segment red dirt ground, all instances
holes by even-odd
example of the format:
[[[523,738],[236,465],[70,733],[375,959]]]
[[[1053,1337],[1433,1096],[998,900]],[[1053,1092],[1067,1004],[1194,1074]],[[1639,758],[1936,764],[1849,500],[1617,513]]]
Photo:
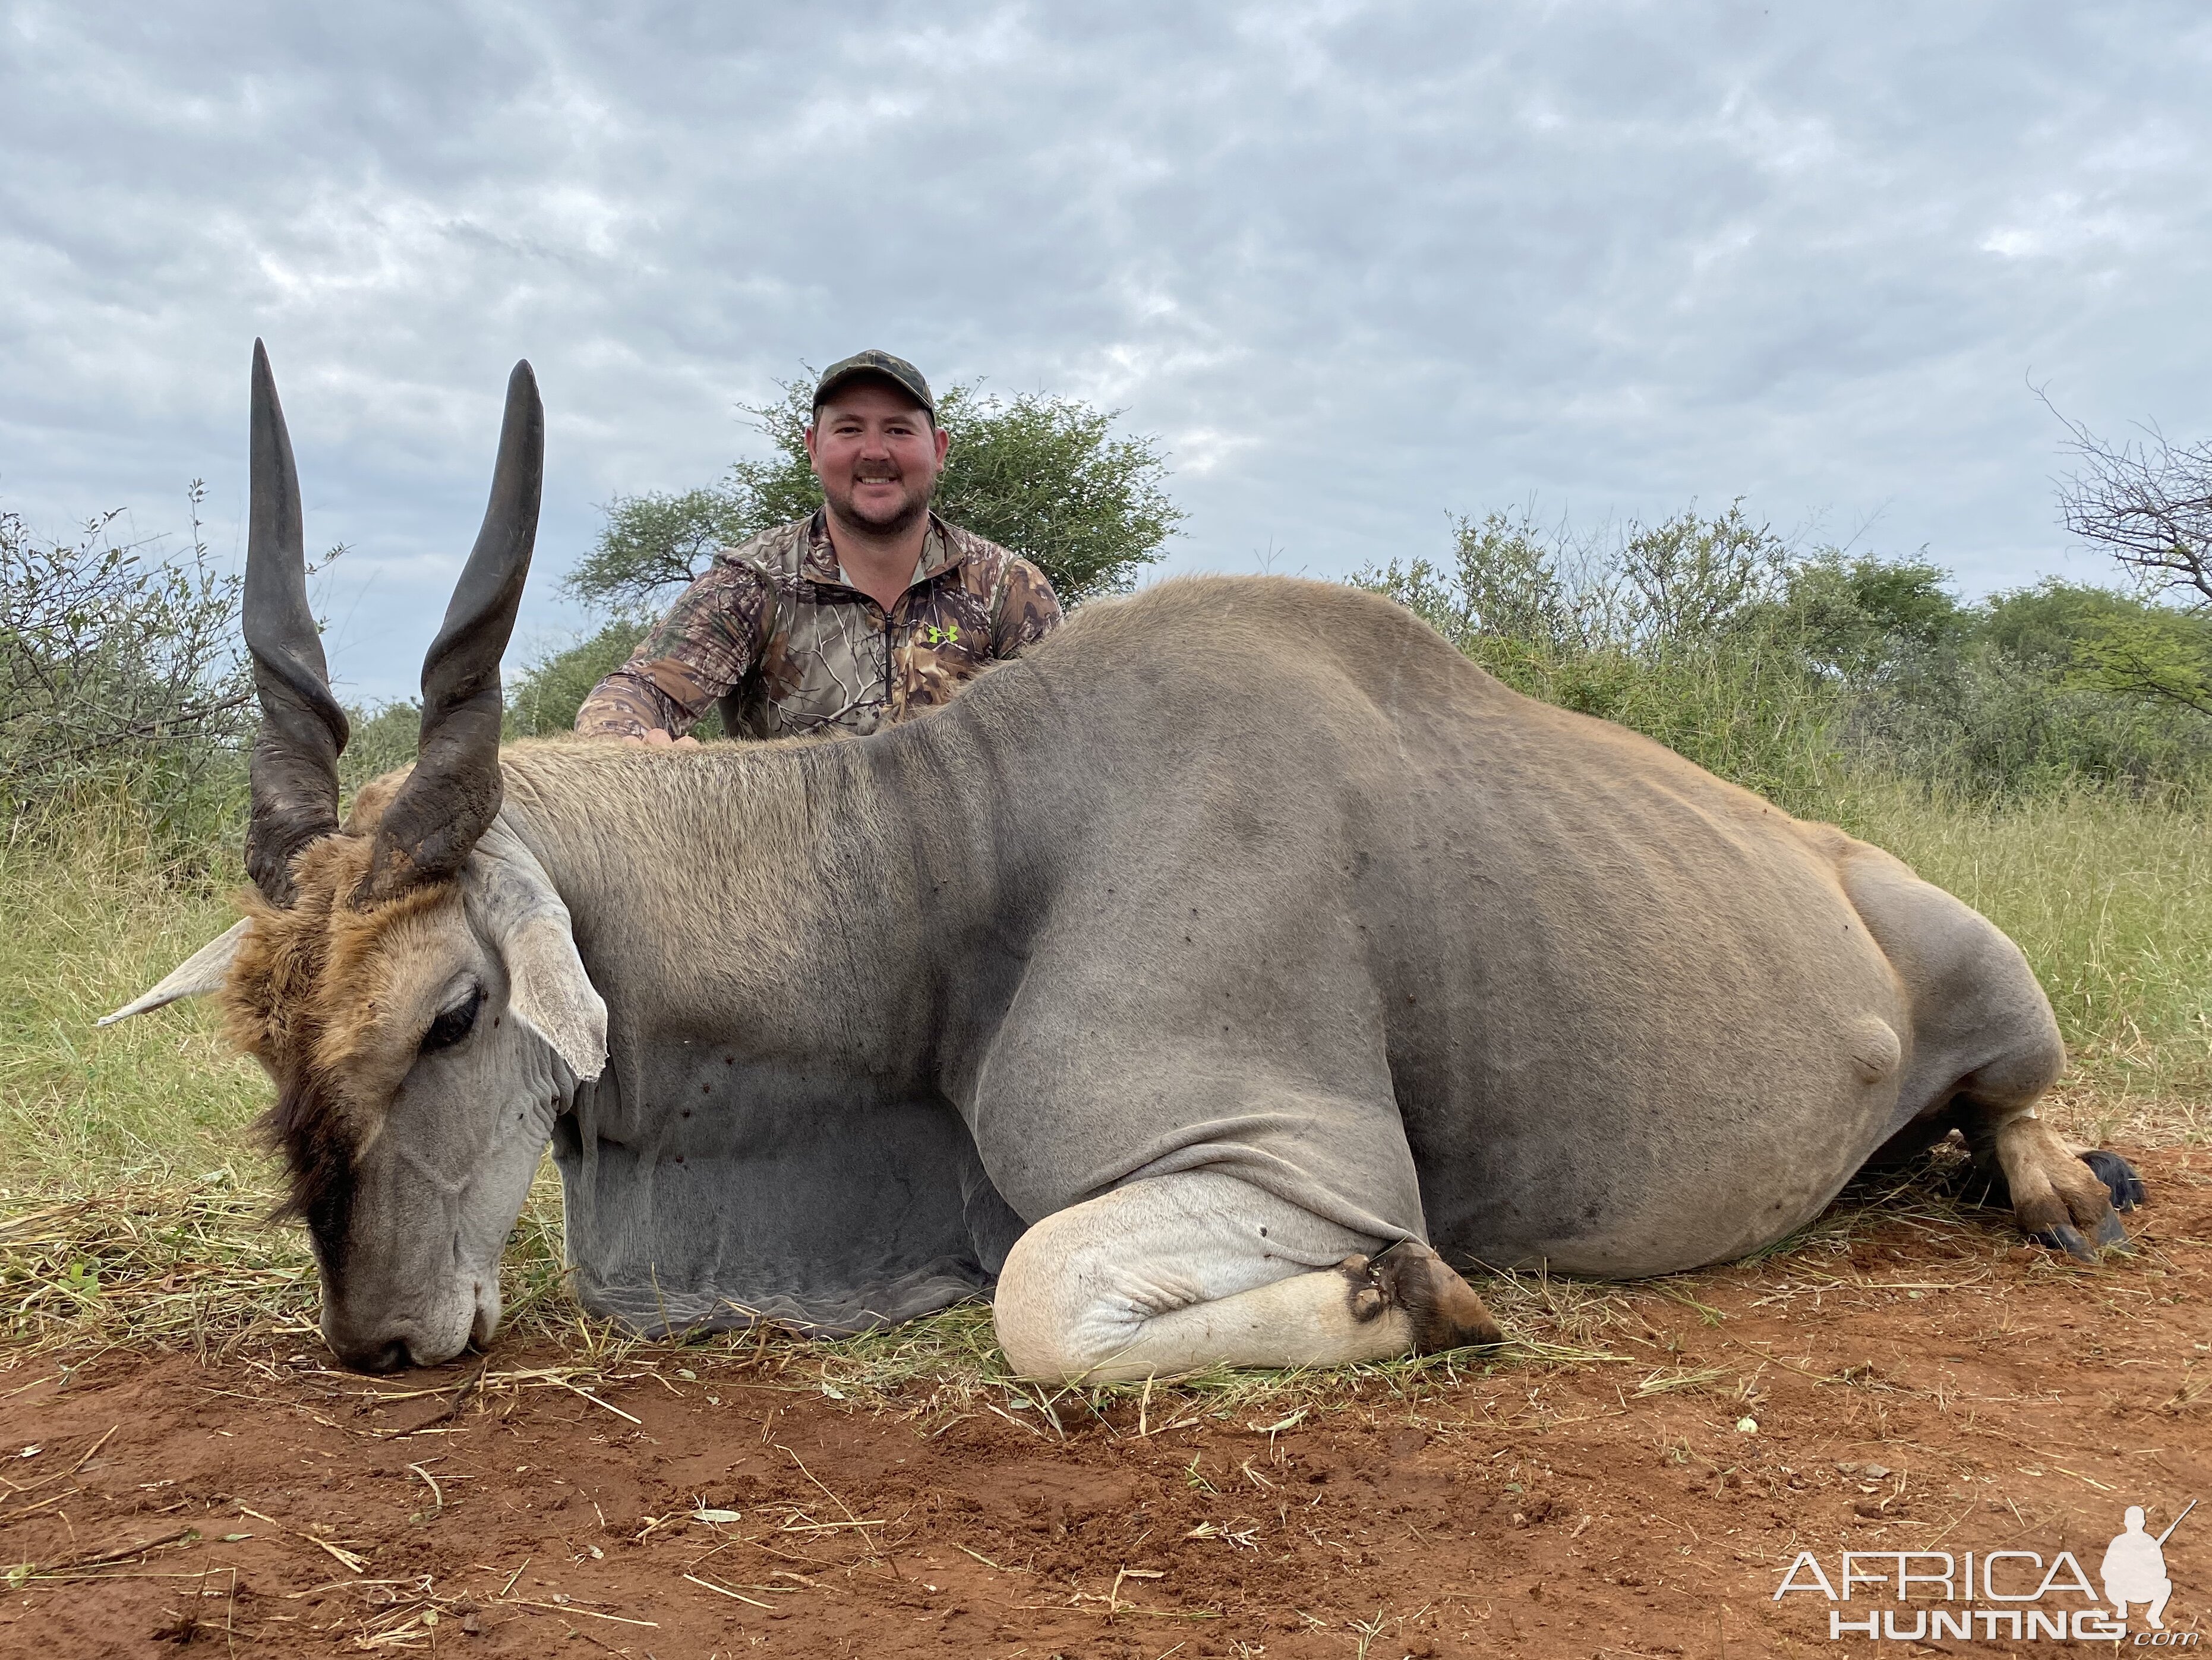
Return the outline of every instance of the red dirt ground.
[[[2131,1219],[2143,1250],[2100,1270],[2079,1270],[1984,1227],[1899,1216],[1834,1246],[1633,1292],[1626,1319],[1589,1339],[1622,1359],[1575,1366],[1512,1364],[1409,1401],[1371,1378],[1349,1402],[1279,1426],[1290,1406],[1205,1419],[1215,1402],[1179,1392],[1063,1414],[1065,1440],[1036,1413],[867,1410],[743,1359],[661,1348],[633,1354],[599,1403],[556,1384],[453,1395],[485,1362],[370,1381],[275,1350],[209,1369],[184,1356],[39,1356],[0,1376],[0,1563],[25,1562],[0,1589],[0,1652],[50,1657],[417,1650],[485,1657],[607,1651],[637,1657],[887,1654],[1346,1657],[2003,1653],[2049,1644],[1831,1641],[1824,1597],[1772,1593],[1800,1549],[1836,1576],[1839,1551],[2071,1549],[2092,1576],[2127,1503],[2145,1505],[2154,1532],[2212,1484],[2212,1156],[2170,1150],[2140,1157],[2153,1201]],[[2194,1633],[2212,1608],[2212,1504],[2167,1543],[2171,1628]],[[499,1345],[489,1364],[501,1372],[574,1362]]]

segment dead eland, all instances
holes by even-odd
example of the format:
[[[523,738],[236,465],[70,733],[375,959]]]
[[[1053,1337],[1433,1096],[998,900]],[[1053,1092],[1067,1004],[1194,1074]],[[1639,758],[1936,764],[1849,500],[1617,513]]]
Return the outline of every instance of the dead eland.
[[[1879,849],[1788,814],[1636,734],[1512,693],[1399,607],[1345,587],[1279,579],[1188,579],[1087,609],[1060,635],[930,714],[865,739],[655,751],[580,739],[499,748],[499,672],[535,540],[544,421],[529,366],[514,370],[486,520],[426,663],[420,761],[363,790],[342,824],[336,761],[347,736],[307,600],[298,483],[272,377],[256,345],[246,631],[260,698],[244,920],[112,1019],[210,991],[277,1089],[270,1119],[319,1260],[328,1341],[356,1366],[436,1363],[495,1329],[499,1255],[549,1140],[562,1177],[568,1251],[585,1306],[650,1329],[776,1318],[827,1331],[905,1319],[993,1287],[999,1337],[1022,1372],[1053,1380],[1351,1361],[1496,1339],[1498,1328],[1449,1260],[1637,1277],[1732,1258],[1812,1219],[1857,1170],[1960,1130],[2029,1234],[2081,1257],[2124,1237],[2113,1213],[2141,1195],[2124,1162],[2070,1147],[2034,1110],[2064,1061],[2053,1015],[2019,950],[1989,922]]]

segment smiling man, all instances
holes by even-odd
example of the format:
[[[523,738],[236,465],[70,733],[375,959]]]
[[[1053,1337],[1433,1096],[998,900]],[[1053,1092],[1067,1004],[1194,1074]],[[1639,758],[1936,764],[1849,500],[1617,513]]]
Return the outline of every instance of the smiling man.
[[[826,502],[810,518],[770,530],[717,556],[625,663],[596,686],[579,710],[578,732],[659,744],[680,741],[717,699],[732,736],[768,739],[837,727],[860,734],[941,702],[990,662],[1015,655],[1059,626],[1060,606],[1041,569],[1003,547],[943,521],[929,507],[951,437],[936,424],[934,396],[912,363],[872,350],[835,363],[817,382],[805,445]]]

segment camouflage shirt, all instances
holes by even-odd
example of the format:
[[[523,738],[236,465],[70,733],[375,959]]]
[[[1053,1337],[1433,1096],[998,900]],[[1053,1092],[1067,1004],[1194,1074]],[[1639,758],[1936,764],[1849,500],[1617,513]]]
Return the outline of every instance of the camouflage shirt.
[[[1033,563],[932,514],[915,575],[890,611],[845,581],[821,512],[719,553],[710,570],[692,583],[625,664],[599,684],[581,705],[575,729],[589,735],[640,736],[653,727],[681,735],[719,698],[732,736],[775,739],[836,726],[860,734],[944,702],[990,662],[1013,656],[1058,628],[1062,614],[1048,581]]]

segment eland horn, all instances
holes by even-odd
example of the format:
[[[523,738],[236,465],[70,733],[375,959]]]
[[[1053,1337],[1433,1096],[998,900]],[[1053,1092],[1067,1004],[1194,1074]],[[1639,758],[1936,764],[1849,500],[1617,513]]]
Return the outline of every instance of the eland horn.
[[[542,481],[544,418],[533,372],[526,360],[510,375],[495,475],[483,523],[424,664],[419,757],[413,771],[384,811],[376,828],[371,863],[356,899],[372,903],[455,873],[497,813],[502,796],[498,757],[502,706],[499,666],[514,626],[534,544]]]
[[[336,763],[349,736],[347,718],[329,688],[326,661],[307,593],[301,508],[294,457],[265,350],[257,338],[252,358],[250,454],[250,520],[242,623],[263,718],[250,761],[251,811],[246,850],[247,870],[260,891],[274,904],[289,908],[295,897],[290,863],[303,846],[337,830],[339,783]]]

